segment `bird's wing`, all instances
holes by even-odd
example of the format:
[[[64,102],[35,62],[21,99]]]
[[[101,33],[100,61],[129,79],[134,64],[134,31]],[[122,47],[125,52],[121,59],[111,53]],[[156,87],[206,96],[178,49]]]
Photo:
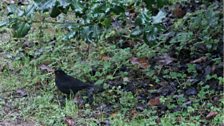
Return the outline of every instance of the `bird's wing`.
[[[71,88],[74,88],[83,89],[88,88],[93,86],[90,84],[86,84],[83,82],[79,80],[74,78],[71,76],[66,76],[69,78],[66,79],[68,83],[69,81],[71,83],[72,82],[71,86],[70,84]]]

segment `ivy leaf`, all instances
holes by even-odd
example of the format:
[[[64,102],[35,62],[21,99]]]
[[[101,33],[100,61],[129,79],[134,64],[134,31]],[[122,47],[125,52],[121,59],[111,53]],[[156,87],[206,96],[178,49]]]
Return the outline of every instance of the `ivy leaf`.
[[[103,25],[108,28],[111,24],[111,19],[110,18],[106,18],[100,23]]]
[[[24,11],[23,11],[18,8],[16,8],[18,7],[14,4],[7,6],[8,15],[15,14],[19,16],[22,16],[24,13]]]
[[[104,79],[100,79],[96,81],[95,84],[96,85],[102,85],[103,84],[105,80]]]
[[[139,28],[141,27],[137,27],[131,32],[131,36],[136,37],[140,36],[143,32],[143,29]]]
[[[106,4],[99,3],[101,4],[95,4],[93,7],[93,11],[92,12],[93,14],[100,13],[105,13],[105,10],[109,9],[109,10],[111,9],[107,7]]]
[[[34,3],[35,1],[38,6],[39,6],[40,10],[45,11],[51,9],[55,6],[57,1],[55,0],[46,0],[48,1],[44,0],[34,0]]]
[[[116,6],[112,8],[111,11],[112,12],[118,15],[118,14],[126,12],[125,11],[125,10],[123,6]]]
[[[61,12],[59,6],[58,5],[59,3],[57,1],[56,5],[52,8],[50,15],[52,18],[56,18]]]
[[[152,17],[153,22],[151,23],[158,24],[156,23],[161,23],[162,22],[162,18],[163,20],[166,16],[166,13],[163,11],[161,9],[157,15]]]
[[[69,1],[65,0],[60,0],[59,2],[61,7],[62,6],[63,8],[67,8],[70,4]]]
[[[138,25],[145,25],[151,22],[151,20],[150,16],[151,16],[150,12],[146,9],[142,11],[137,17],[135,21],[135,24]]]
[[[70,2],[72,6],[72,8],[74,11],[79,13],[82,14],[84,9],[81,3],[79,2],[81,1],[75,0],[70,0]]]
[[[77,33],[76,31],[71,31],[73,32],[70,32],[65,35],[64,34],[63,40],[65,41],[69,40],[74,37]]]
[[[155,34],[145,33],[144,32],[143,37],[144,41],[150,46],[156,45],[155,44],[157,38]]]
[[[3,20],[5,21],[0,21],[0,28],[5,26],[9,24],[9,20]]]
[[[36,8],[37,7],[33,4],[31,5],[29,5],[26,10],[25,13],[26,16],[29,16],[33,14]]]

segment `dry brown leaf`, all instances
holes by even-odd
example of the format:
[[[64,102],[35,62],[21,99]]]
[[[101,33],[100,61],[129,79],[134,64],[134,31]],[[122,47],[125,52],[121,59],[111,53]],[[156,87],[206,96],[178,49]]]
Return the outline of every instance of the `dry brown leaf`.
[[[186,9],[183,8],[185,7],[180,6],[182,5],[177,4],[172,12],[173,15],[178,18],[182,18],[186,13]]]
[[[214,118],[218,113],[216,112],[210,112],[206,117],[207,120]]]
[[[204,57],[201,57],[192,61],[191,63],[200,63],[206,61],[207,57],[203,56]]]
[[[103,55],[99,58],[104,61],[108,61],[112,58],[111,57],[104,55]]]
[[[148,59],[146,58],[140,58],[132,57],[130,60],[132,64],[137,65],[141,68],[144,68],[145,69],[149,67]]]
[[[116,117],[117,116],[117,112],[115,112],[111,114],[111,117]]]
[[[166,53],[156,58],[157,61],[158,59],[158,63],[161,65],[167,65],[171,63],[175,60],[174,58],[170,57],[171,56]]]
[[[75,122],[73,118],[69,116],[67,116],[67,118],[66,116],[64,120],[67,126],[75,126]]]
[[[156,106],[160,104],[160,97],[156,97],[154,98],[149,100],[148,105],[152,106]]]
[[[43,64],[39,67],[41,70],[41,71],[45,71],[46,70],[48,72],[55,72],[53,71],[55,70],[47,65]]]
[[[132,118],[133,118],[137,117],[138,113],[136,110],[137,109],[132,109],[130,113],[131,113]]]

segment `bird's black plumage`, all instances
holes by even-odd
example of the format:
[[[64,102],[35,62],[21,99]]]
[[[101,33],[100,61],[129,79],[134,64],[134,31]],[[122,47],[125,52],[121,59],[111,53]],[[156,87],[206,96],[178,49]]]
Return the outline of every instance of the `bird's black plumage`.
[[[89,84],[85,84],[85,83],[77,79],[73,78],[73,77],[66,74],[63,70],[59,69],[57,70],[55,70],[55,82],[58,89],[62,92],[66,94],[70,94],[71,93],[76,94],[79,90],[86,89],[93,87],[93,85]]]

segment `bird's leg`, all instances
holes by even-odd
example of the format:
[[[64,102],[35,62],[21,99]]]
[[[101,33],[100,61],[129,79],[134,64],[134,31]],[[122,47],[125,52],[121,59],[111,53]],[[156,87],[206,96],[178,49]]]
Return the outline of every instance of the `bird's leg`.
[[[94,88],[92,87],[88,89],[87,96],[88,98],[87,99],[89,104],[92,104],[93,102],[93,98]]]
[[[72,98],[76,95],[70,90],[70,93],[66,95],[67,99],[71,99]]]

